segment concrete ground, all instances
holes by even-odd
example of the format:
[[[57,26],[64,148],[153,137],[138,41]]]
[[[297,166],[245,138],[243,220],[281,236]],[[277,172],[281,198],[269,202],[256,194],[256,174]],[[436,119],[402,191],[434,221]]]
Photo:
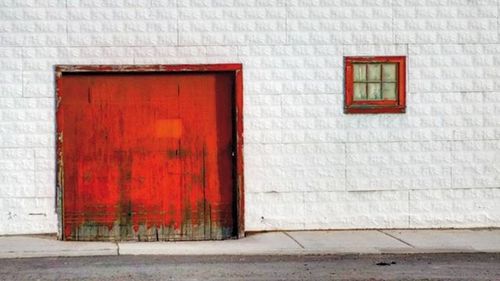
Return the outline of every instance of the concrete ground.
[[[288,255],[317,255],[360,254],[396,254],[427,253],[500,253],[500,229],[469,229],[467,230],[375,230],[353,231],[305,231],[273,232],[254,234],[238,240],[183,242],[74,242],[58,241],[54,236],[6,236],[0,237],[0,258],[55,257],[78,256],[154,255],[169,255],[173,256],[184,255]]]

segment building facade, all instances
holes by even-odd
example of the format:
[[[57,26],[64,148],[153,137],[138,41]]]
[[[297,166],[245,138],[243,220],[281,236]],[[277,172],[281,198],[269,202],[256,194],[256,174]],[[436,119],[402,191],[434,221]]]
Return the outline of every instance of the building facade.
[[[500,1],[496,0],[244,0],[118,0],[114,1],[82,0],[2,0],[0,4],[0,235],[58,232],[59,216],[56,205],[56,65],[124,65],[241,64],[243,76],[244,231],[323,229],[500,227],[500,54],[499,19]],[[404,113],[345,114],[345,57],[380,57],[384,56],[405,57],[406,107]]]

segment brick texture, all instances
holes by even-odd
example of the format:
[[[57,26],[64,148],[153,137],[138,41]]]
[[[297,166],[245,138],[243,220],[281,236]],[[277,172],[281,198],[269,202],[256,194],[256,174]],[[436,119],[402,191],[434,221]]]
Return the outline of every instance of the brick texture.
[[[55,110],[54,64],[173,64],[242,63],[244,68],[245,184],[245,226],[247,230],[366,228],[500,227],[500,74],[499,1],[495,0],[190,0],[26,0],[0,0],[0,235],[57,232],[57,217],[55,206]],[[343,114],[343,56],[370,56],[390,55],[407,56],[407,110],[406,114],[348,115]]]

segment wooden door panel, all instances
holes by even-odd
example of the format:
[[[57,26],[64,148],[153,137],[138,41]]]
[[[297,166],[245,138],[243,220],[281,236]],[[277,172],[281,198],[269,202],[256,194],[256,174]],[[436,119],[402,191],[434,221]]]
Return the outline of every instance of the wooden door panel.
[[[62,147],[64,178],[63,209],[64,238],[68,240],[106,240],[111,239],[132,240],[185,240],[224,239],[235,235],[234,215],[234,163],[232,154],[234,150],[233,97],[234,79],[232,73],[218,73],[80,74],[63,76],[60,85],[62,129],[63,135]]]

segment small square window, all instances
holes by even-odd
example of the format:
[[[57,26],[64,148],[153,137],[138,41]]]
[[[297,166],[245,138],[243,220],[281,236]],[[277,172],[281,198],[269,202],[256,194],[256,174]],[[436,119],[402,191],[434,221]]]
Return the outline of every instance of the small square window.
[[[345,105],[344,109],[345,113],[405,113],[406,64],[406,58],[400,56],[396,57],[390,56],[388,57],[345,57]]]

